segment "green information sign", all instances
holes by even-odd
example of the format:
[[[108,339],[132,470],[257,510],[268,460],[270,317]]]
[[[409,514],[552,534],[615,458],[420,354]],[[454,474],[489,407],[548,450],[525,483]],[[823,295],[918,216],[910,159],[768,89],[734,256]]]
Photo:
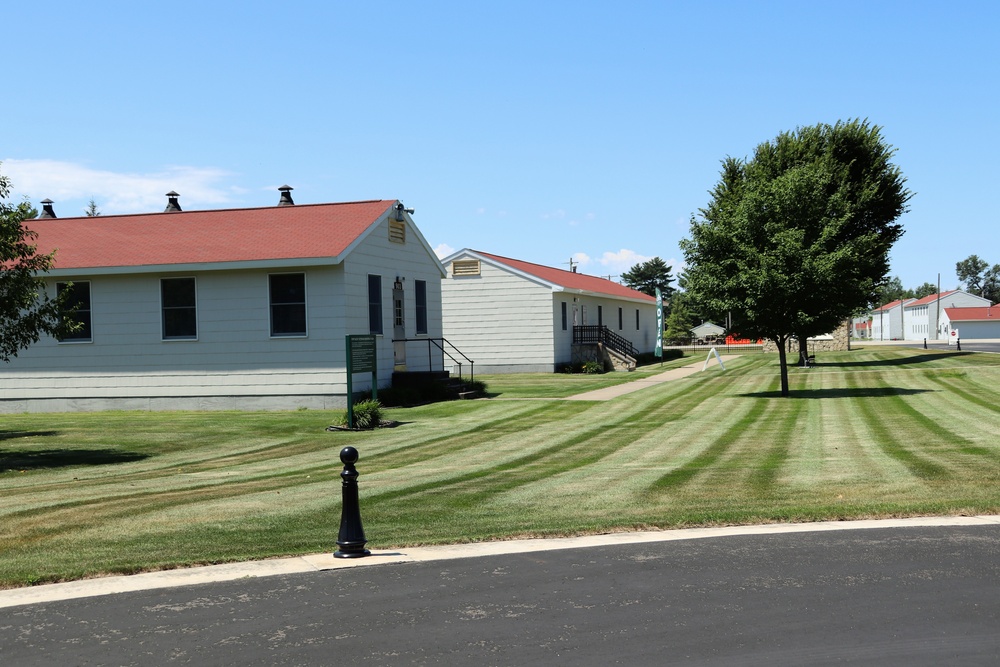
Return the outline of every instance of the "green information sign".
[[[365,335],[346,335],[346,342],[347,388],[348,428],[354,428],[354,402],[352,380],[354,373],[371,373],[371,390],[373,399],[377,399],[377,359],[376,336],[369,334]]]
[[[357,373],[375,372],[376,368],[376,337],[373,335],[356,335],[354,336],[348,336],[349,340],[349,362],[350,372]]]

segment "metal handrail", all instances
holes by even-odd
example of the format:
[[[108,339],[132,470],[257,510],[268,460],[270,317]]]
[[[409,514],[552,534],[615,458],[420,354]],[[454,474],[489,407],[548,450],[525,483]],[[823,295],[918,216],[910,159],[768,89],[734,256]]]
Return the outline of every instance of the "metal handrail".
[[[631,341],[613,332],[604,325],[573,326],[573,344],[588,344],[601,343],[621,354],[636,358],[638,353]]]
[[[414,342],[426,342],[428,349],[428,368],[434,370],[434,360],[432,355],[433,351],[432,345],[442,352],[441,365],[441,369],[444,370],[444,357],[446,356],[458,366],[459,373],[459,377],[462,377],[463,364],[444,347],[446,343],[457,354],[461,356],[470,365],[470,382],[474,382],[474,361],[469,358],[463,353],[452,343],[443,337],[436,338],[428,337],[423,337],[419,338],[413,338],[393,339],[393,342],[401,342],[405,343]]]

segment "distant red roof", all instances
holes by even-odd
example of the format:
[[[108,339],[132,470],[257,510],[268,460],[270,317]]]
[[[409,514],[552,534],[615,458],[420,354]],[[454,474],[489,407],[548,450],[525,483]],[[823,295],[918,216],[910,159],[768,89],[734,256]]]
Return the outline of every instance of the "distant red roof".
[[[575,290],[617,297],[651,302],[655,304],[656,298],[607,279],[504,257],[479,251],[471,251],[476,254],[565,289]]]
[[[896,300],[886,304],[874,310],[874,312],[888,311],[902,304],[909,305],[915,300],[912,299],[905,299],[901,300]]]
[[[55,251],[55,270],[200,264],[339,257],[394,204],[395,200],[376,200],[348,203],[318,204],[110,216],[26,220],[25,226],[38,234],[36,241],[40,253]]]
[[[920,306],[929,304],[935,302],[938,298],[942,298],[955,293],[959,290],[950,290],[942,292],[939,294],[932,294],[924,297],[918,300],[907,303],[906,305],[911,307],[914,306]]]
[[[987,307],[961,307],[943,308],[950,322],[969,321],[1000,321],[1000,308],[993,310],[994,306]]]

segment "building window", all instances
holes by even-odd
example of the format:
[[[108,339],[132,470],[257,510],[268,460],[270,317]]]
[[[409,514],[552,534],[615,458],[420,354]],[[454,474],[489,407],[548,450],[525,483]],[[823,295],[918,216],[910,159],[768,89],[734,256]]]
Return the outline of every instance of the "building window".
[[[191,340],[197,338],[196,282],[194,278],[164,278],[160,280],[161,288],[162,336],[164,340]]]
[[[598,306],[598,326],[603,326],[603,306],[599,305]]]
[[[636,309],[635,314],[635,327],[637,331],[640,330],[640,313],[639,309]]]
[[[288,274],[269,274],[270,329],[271,337],[303,336],[307,335],[305,273],[290,273]]]
[[[428,334],[427,311],[427,285],[426,281],[420,280],[415,280],[415,311],[416,321],[415,326],[416,330],[416,334]]]
[[[619,307],[618,310],[618,329],[620,332],[623,328],[623,308]]]
[[[561,320],[562,330],[567,331],[567,302],[561,302]]]
[[[67,311],[63,318],[80,324],[80,328],[76,331],[62,336],[58,340],[62,342],[92,342],[90,282],[78,282],[76,283],[57,283],[56,287],[59,297],[67,293],[65,303]]]
[[[369,332],[372,334],[383,334],[382,309],[382,297],[381,276],[377,275],[368,275],[368,282],[369,322]]]

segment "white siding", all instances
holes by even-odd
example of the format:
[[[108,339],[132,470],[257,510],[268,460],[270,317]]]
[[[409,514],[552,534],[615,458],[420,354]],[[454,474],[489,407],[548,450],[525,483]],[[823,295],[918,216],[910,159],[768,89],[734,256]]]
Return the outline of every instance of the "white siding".
[[[572,361],[573,317],[573,309],[576,308],[579,315],[578,325],[594,325],[603,324],[612,332],[629,340],[639,353],[652,352],[655,344],[656,312],[655,303],[651,304],[620,300],[609,297],[600,297],[562,292],[556,292],[553,296],[553,323],[555,334],[555,367]],[[568,317],[567,330],[561,331],[561,304],[567,302]],[[618,308],[622,308],[622,328],[618,327]],[[639,326],[636,328],[636,311],[639,311]],[[603,314],[599,322],[599,312]]]
[[[452,277],[448,265],[449,274],[442,287],[444,337],[475,362],[476,373],[520,372],[536,371],[551,372],[554,368],[552,290],[547,287],[483,262],[481,275]]]
[[[406,338],[424,340],[442,337],[441,307],[441,265],[432,254],[428,253],[408,226],[405,245],[389,241],[387,218],[369,234],[359,246],[354,249],[344,263],[344,283],[346,292],[349,296],[343,317],[345,334],[369,334],[368,299],[368,274],[380,275],[382,279],[382,310],[383,332],[377,339],[378,386],[390,385],[394,364],[392,295],[394,283],[397,277],[402,281],[404,293],[404,322]],[[440,352],[428,359],[428,343],[412,342],[407,344],[406,371],[442,370],[442,360]],[[425,280],[427,288],[427,306],[428,332],[418,336],[415,331],[416,317],[415,280]],[[355,377],[354,389],[358,390],[362,375]]]
[[[615,333],[627,338],[641,352],[651,352],[655,341],[655,305],[555,290],[549,286],[483,260],[480,275],[452,277],[450,264],[445,267],[449,273],[442,288],[444,336],[474,361],[476,373],[551,372],[571,360],[575,308],[577,315],[576,324],[598,325],[599,307],[602,313],[602,323]],[[562,302],[567,307],[567,327],[562,329]],[[622,328],[618,328],[618,307],[623,309]],[[639,313],[639,328],[635,327],[637,309]]]
[[[51,400],[169,397],[184,396],[321,395],[344,394],[344,347],[341,312],[344,300],[339,267],[313,267],[300,271],[306,275],[308,336],[302,337],[270,337],[268,271],[184,273],[196,276],[198,331],[197,340],[162,340],[159,278],[182,274],[155,274],[135,276],[82,276],[77,280],[90,280],[93,342],[61,343],[47,337],[22,352],[3,369],[0,399],[47,399]]]
[[[128,275],[84,275],[58,278],[58,282],[90,281],[93,342],[65,342],[44,338],[0,369],[0,412],[121,408],[128,409],[289,409],[302,406],[324,408],[346,405],[346,334],[368,334],[367,274],[383,275],[383,318],[387,328],[378,345],[378,376],[380,386],[389,385],[393,368],[391,290],[396,276],[405,277],[407,336],[412,334],[415,321],[414,279],[427,281],[428,336],[441,338],[441,265],[410,229],[405,244],[388,242],[388,225],[385,219],[353,249],[341,265],[266,270],[214,271]],[[305,273],[307,336],[271,337],[268,275],[272,273]],[[198,330],[197,340],[162,340],[159,279],[173,276],[196,277]],[[370,389],[370,375],[356,374],[353,385],[355,392]],[[427,354],[412,354],[411,370],[425,370],[428,365]],[[56,280],[50,280],[49,291],[54,294]]]

